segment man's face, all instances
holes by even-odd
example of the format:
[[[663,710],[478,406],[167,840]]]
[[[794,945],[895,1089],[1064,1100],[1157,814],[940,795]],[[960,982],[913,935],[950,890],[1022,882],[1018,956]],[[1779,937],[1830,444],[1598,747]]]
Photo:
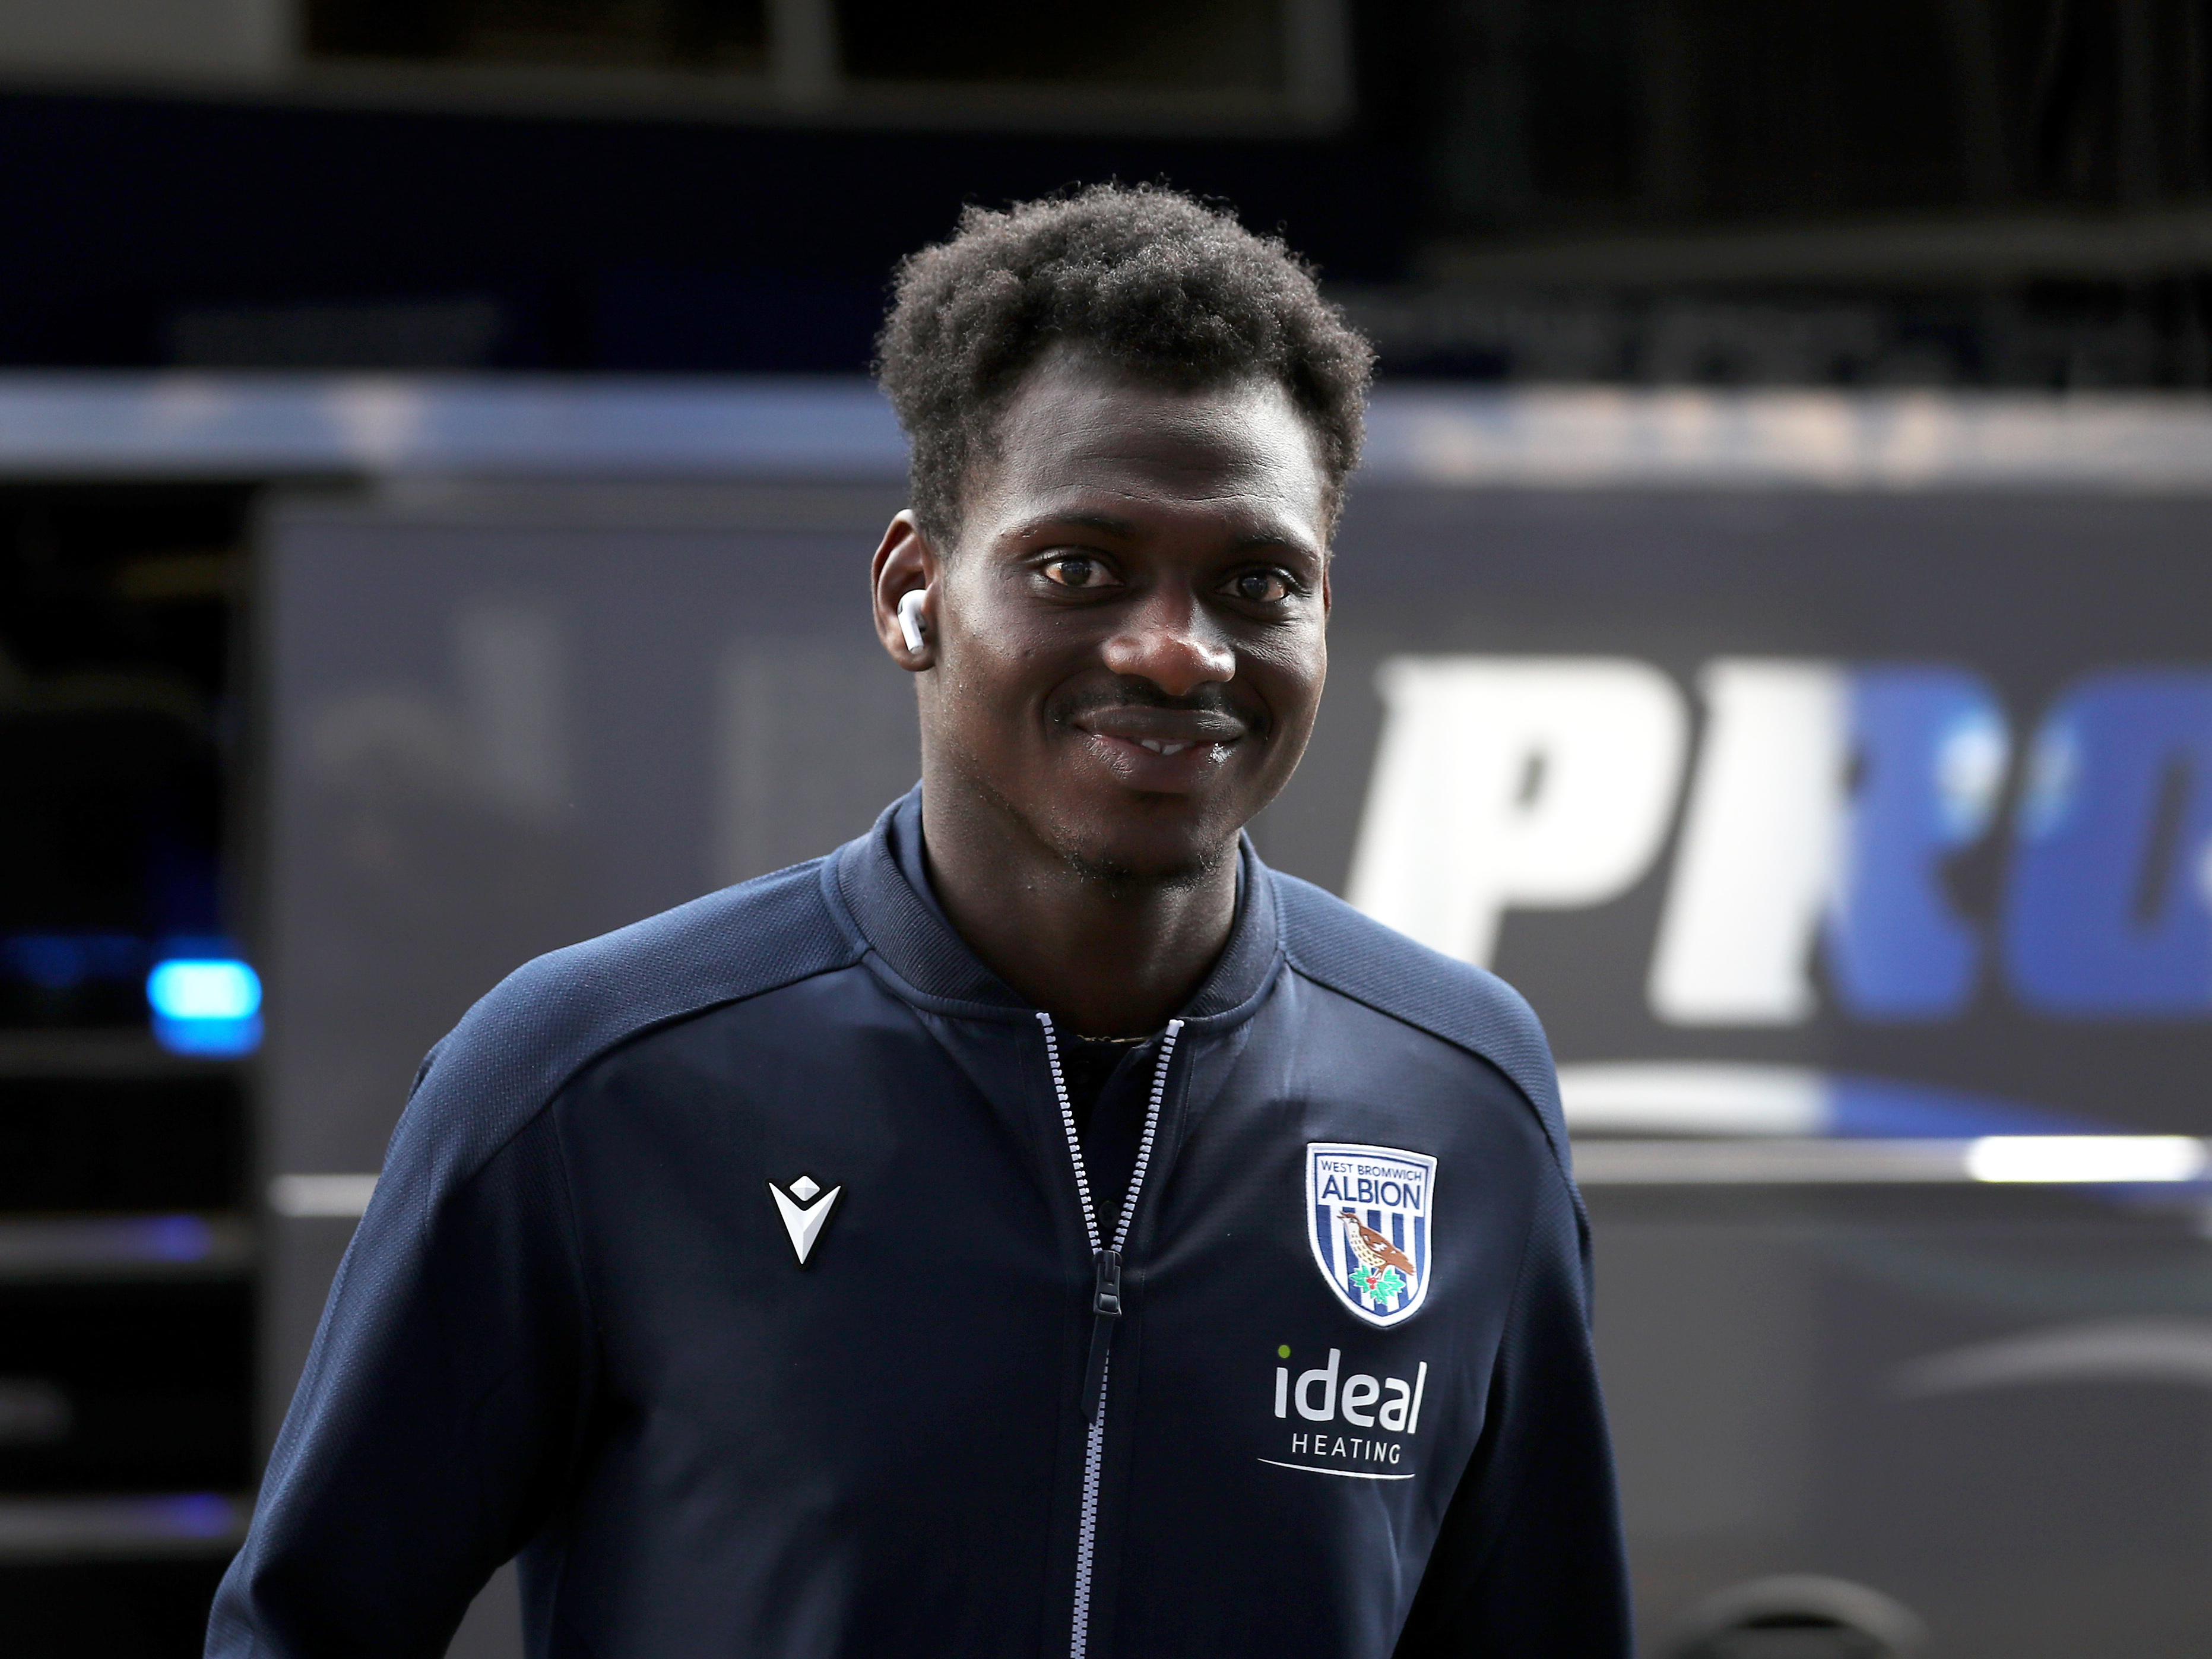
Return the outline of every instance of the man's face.
[[[958,545],[934,564],[931,616],[936,671],[922,683],[923,743],[940,770],[974,787],[1040,844],[1101,877],[1147,880],[1189,878],[1216,865],[1242,827],[1287,782],[1307,743],[1325,678],[1328,594],[1324,476],[1310,430],[1280,386],[1260,381],[1186,393],[1133,380],[1082,356],[1050,357],[1030,375],[1004,416],[999,457],[969,488]]]

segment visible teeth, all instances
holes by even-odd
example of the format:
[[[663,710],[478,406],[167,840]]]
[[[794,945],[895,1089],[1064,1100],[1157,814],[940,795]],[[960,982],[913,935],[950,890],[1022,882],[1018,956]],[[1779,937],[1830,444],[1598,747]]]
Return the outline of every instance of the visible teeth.
[[[1154,752],[1165,756],[1173,756],[1191,746],[1188,742],[1164,742],[1160,740],[1139,739],[1140,744]]]

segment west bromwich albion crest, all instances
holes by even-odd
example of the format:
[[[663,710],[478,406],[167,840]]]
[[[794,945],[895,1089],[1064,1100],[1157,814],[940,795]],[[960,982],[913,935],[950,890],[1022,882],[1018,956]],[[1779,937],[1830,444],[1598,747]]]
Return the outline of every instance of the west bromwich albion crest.
[[[1429,1285],[1436,1158],[1395,1149],[1352,1144],[1315,1143],[1307,1146],[1306,1190],[1310,1240],[1322,1274],[1352,1312],[1371,1325],[1388,1328],[1407,1319],[1422,1306]]]

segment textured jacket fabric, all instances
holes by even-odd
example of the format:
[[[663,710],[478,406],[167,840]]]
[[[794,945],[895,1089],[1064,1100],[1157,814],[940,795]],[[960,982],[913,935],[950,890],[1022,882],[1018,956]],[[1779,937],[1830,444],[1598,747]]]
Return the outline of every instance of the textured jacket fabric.
[[[983,967],[900,869],[900,837],[919,834],[913,794],[858,842],[525,966],[478,1004],[426,1061],[330,1301],[269,1469],[249,1537],[217,1596],[208,1650],[221,1659],[437,1656],[477,1589],[519,1552],[528,1650],[546,1659],[824,1659],[836,1656],[1602,1659],[1628,1652],[1625,1580],[1607,1443],[1589,1339],[1587,1243],[1544,1036],[1525,1003],[1492,975],[1432,954],[1243,852],[1238,918],[1224,956],[1176,1027],[1115,1080],[1149,1103],[1115,1275],[1104,1269],[1054,1072],[1050,1025]],[[802,1261],[790,1215],[811,1194],[825,1207]]]

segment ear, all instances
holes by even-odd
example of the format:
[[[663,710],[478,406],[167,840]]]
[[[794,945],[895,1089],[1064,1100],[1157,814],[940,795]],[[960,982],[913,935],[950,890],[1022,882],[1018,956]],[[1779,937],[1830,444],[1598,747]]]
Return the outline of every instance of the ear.
[[[902,667],[916,672],[935,666],[938,656],[936,603],[940,559],[910,509],[900,511],[890,522],[871,563],[873,618],[879,640],[890,658]],[[925,595],[919,608],[921,638],[919,649],[909,647],[900,618],[900,601],[916,592]]]

